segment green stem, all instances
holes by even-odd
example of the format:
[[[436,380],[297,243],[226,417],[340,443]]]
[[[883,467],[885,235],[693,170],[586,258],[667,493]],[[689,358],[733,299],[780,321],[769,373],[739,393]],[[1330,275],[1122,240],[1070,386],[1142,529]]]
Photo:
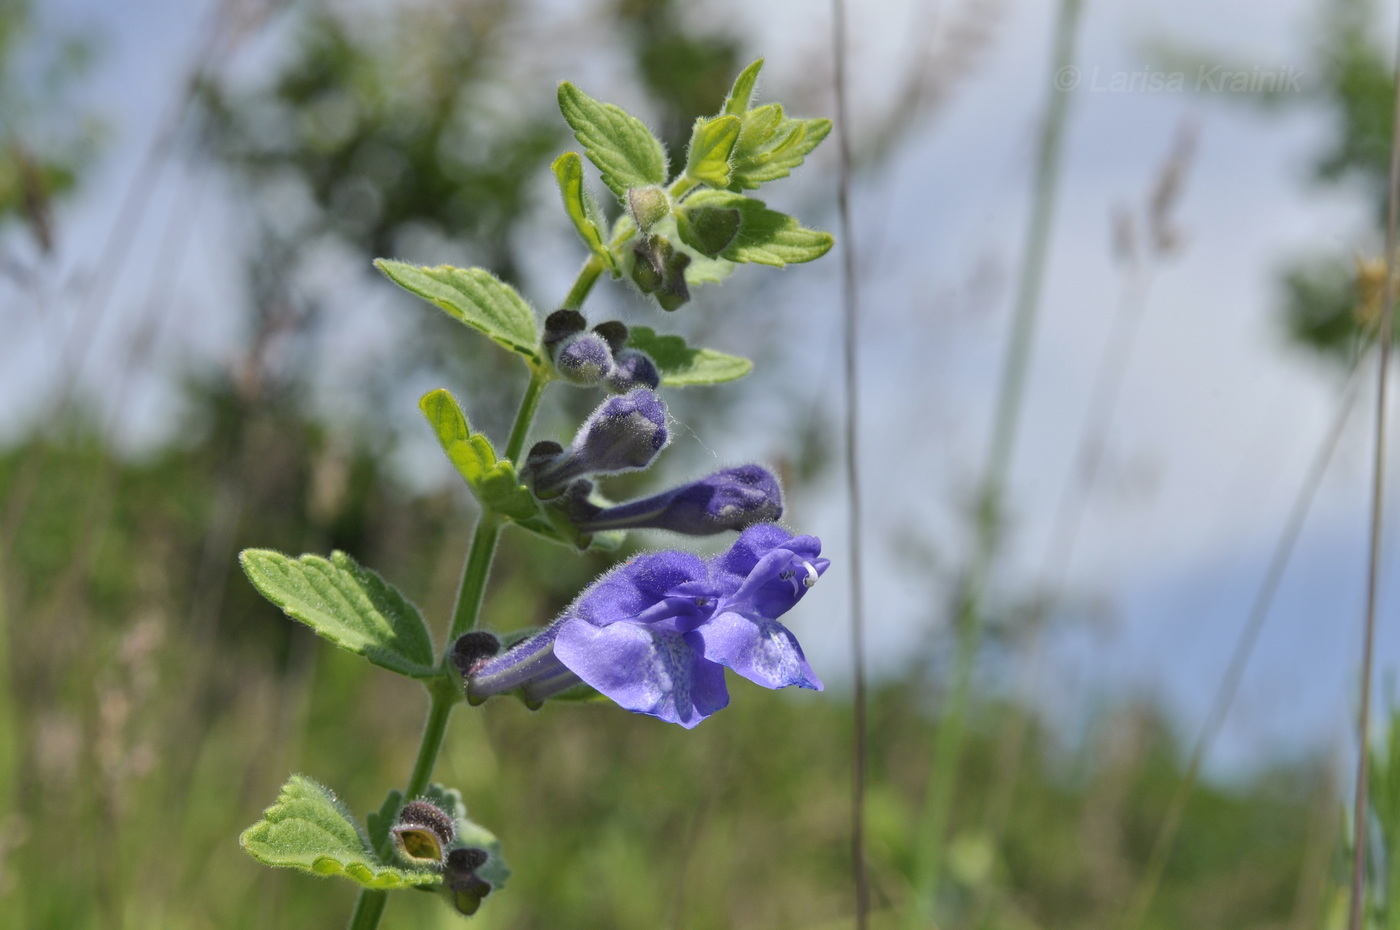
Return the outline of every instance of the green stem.
[[[451,650],[456,638],[476,627],[497,543],[503,523],[502,517],[486,507],[478,520],[465,564],[441,665],[444,674],[429,683],[430,707],[414,766],[404,793],[405,800],[421,795],[427,787],[445,736],[450,714],[461,696],[450,665]],[[552,378],[549,369],[531,364],[531,376],[521,400],[503,458],[517,462],[523,448],[545,386]],[[349,930],[376,930],[387,902],[387,892],[361,889],[349,925]],[[595,255],[585,263],[564,302],[565,308],[578,309],[603,271],[602,262]],[[379,850],[381,855],[388,855],[388,848]]]
[[[669,190],[669,195],[674,201],[678,202],[699,186],[699,182],[692,180],[687,175],[683,175],[675,181]]]
[[[604,268],[602,260],[596,255],[592,255],[584,264],[574,284],[562,302],[560,309],[579,310]]]
[[[453,645],[460,636],[475,628],[502,524],[501,519],[493,510],[484,509],[475,529],[459,587],[457,599],[447,640],[447,652],[443,655],[445,663]]]
[[[347,930],[374,930],[378,925],[387,902],[388,892],[380,890],[374,891],[362,889],[358,897]]]
[[[552,377],[548,371],[532,368],[532,375],[521,401],[517,416],[506,446],[504,457],[518,464],[522,450],[545,386]],[[596,280],[596,272],[591,279]],[[583,281],[583,273],[579,278]]]
[[[1064,125],[1068,114],[1069,92],[1054,89],[1041,131],[1032,209],[1007,352],[1003,365],[989,447],[976,499],[977,513],[974,550],[955,614],[957,642],[949,705],[936,737],[929,784],[915,858],[914,877],[917,905],[909,910],[908,926],[926,926],[933,910],[941,878],[942,859],[961,758],[975,662],[980,646],[986,590],[1002,529],[1005,486],[1015,446],[1050,238]],[[1071,65],[1083,0],[1061,0],[1054,43],[1052,78]]]

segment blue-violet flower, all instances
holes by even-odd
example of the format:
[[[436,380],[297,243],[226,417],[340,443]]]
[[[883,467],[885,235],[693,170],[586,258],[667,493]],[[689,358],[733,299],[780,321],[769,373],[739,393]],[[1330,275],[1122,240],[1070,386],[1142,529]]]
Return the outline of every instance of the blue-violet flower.
[[[593,473],[613,473],[646,468],[669,440],[666,409],[660,398],[649,389],[637,388],[622,395],[611,397],[594,410],[577,432],[569,448],[552,458],[533,461],[527,467],[537,492],[543,496],[551,496],[577,477]]]
[[[606,340],[595,332],[582,332],[567,337],[560,342],[554,357],[555,368],[564,379],[574,384],[587,386],[597,384],[613,372],[614,362],[611,350]]]
[[[581,532],[590,533],[614,529],[655,528],[690,535],[708,535],[730,529],[739,530],[756,523],[776,521],[782,515],[782,492],[778,479],[767,469],[754,463],[720,470],[708,476],[650,497],[604,508],[581,499],[570,502],[570,517]]]
[[[794,685],[821,691],[823,686],[808,664],[794,635],[776,619],[795,605],[830,564],[819,556],[821,542],[814,536],[793,536],[775,524],[759,524],[746,529],[727,551],[706,561],[690,553],[666,551],[638,556],[596,579],[550,626],[498,656],[479,661],[466,675],[467,698],[476,704],[493,695],[518,690],[532,706],[584,682],[625,708],[690,728],[728,703],[723,667],[769,689]]]
[[[636,349],[624,348],[615,352],[613,357],[614,367],[606,379],[609,387],[616,392],[621,393],[640,386],[655,389],[660,385],[661,375],[653,359],[648,354]]]

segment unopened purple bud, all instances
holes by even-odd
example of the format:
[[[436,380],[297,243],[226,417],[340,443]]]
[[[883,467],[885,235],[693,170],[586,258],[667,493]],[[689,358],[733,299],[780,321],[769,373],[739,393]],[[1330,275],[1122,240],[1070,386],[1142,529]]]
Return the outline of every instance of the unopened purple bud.
[[[592,332],[583,332],[565,338],[558,346],[554,359],[556,369],[565,380],[578,385],[594,385],[609,375],[613,368],[613,357],[607,342],[602,336]]]
[[[665,406],[656,394],[645,388],[637,388],[625,394],[609,398],[592,413],[576,434],[568,451],[532,470],[536,492],[545,495],[555,492],[574,479],[592,473],[614,473],[646,468],[669,440]]]
[[[652,497],[605,508],[576,503],[571,514],[580,532],[591,533],[612,529],[655,528],[688,535],[707,535],[727,530],[741,530],[753,524],[778,520],[782,513],[782,492],[777,478],[765,467],[751,464],[726,469]]]
[[[555,355],[556,348],[561,341],[568,337],[586,329],[586,321],[582,314],[575,310],[567,309],[562,309],[549,314],[545,321],[544,332],[542,341],[551,358]]]
[[[637,349],[626,348],[614,354],[614,369],[607,379],[608,386],[614,391],[625,392],[635,387],[645,387],[655,390],[660,384],[661,378],[660,373],[655,363],[649,355]]]
[[[477,665],[500,652],[500,640],[492,633],[485,631],[471,631],[460,636],[454,644],[452,652],[452,663],[464,678],[470,675]]]

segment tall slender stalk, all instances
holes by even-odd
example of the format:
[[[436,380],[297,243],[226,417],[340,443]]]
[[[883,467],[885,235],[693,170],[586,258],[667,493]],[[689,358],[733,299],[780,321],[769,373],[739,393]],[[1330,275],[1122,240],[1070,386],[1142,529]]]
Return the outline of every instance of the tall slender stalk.
[[[1368,755],[1371,689],[1384,501],[1385,435],[1389,365],[1392,345],[1397,235],[1397,218],[1400,214],[1400,35],[1397,35],[1397,49],[1388,190],[1388,205],[1385,244],[1385,275],[1382,293],[1382,313],[1378,332],[1379,358],[1377,369],[1376,406],[1368,565],[1357,735],[1358,747],[1354,805],[1352,878],[1348,927],[1352,930],[1360,930],[1364,920],[1366,825],[1368,805]]]
[[[412,771],[403,795],[406,800],[421,795],[427,787],[444,739],[451,713],[461,696],[448,665],[453,644],[462,634],[476,628],[502,523],[501,518],[489,508],[482,509],[465,562],[449,632],[440,662],[443,675],[429,683],[430,706]],[[539,404],[543,390],[551,377],[548,370],[531,366],[531,376],[521,400],[506,446],[504,457],[512,461],[518,460]],[[388,892],[361,889],[348,926],[350,930],[376,930],[387,902]],[[566,299],[566,307],[579,308],[601,274],[602,265],[595,257],[584,264]]]
[[[917,905],[909,910],[909,926],[919,926],[932,912],[941,876],[942,854],[961,755],[974,666],[981,638],[985,590],[1000,536],[1004,490],[1017,436],[1050,241],[1050,231],[1058,187],[1059,165],[1070,94],[1060,89],[1056,79],[1071,67],[1084,0],[1061,0],[1055,31],[1051,73],[1052,91],[1039,141],[1033,199],[1010,334],[1003,364],[987,456],[975,498],[976,508],[973,555],[959,594],[954,617],[957,631],[952,687],[947,710],[937,733],[914,870]]]
[[[850,128],[846,99],[846,17],[844,0],[833,0],[832,16],[836,125],[840,159],[838,186],[838,207],[842,237],[843,315],[843,348],[845,403],[844,448],[848,505],[848,542],[850,549],[851,658],[853,673],[853,757],[851,812],[851,849],[856,907],[856,928],[863,930],[868,926],[870,905],[867,868],[864,849],[865,831],[864,815],[867,754],[867,727],[861,531],[863,520],[859,464],[858,428],[859,416],[857,329],[858,310],[857,265],[849,194],[851,169]]]

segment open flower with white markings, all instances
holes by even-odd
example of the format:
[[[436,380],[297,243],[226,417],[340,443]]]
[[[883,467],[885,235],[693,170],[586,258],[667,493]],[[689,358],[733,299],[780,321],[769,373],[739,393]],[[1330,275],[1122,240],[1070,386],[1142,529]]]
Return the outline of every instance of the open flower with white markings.
[[[531,705],[585,683],[625,708],[690,728],[728,703],[724,667],[767,688],[799,687],[821,690],[823,685],[807,663],[796,637],[776,619],[793,607],[828,567],[816,536],[793,536],[775,524],[759,524],[744,531],[729,550],[707,560],[687,552],[665,551],[638,556],[596,579],[554,623],[500,655],[483,659],[465,671],[468,700],[477,704],[498,693],[519,692]]]

